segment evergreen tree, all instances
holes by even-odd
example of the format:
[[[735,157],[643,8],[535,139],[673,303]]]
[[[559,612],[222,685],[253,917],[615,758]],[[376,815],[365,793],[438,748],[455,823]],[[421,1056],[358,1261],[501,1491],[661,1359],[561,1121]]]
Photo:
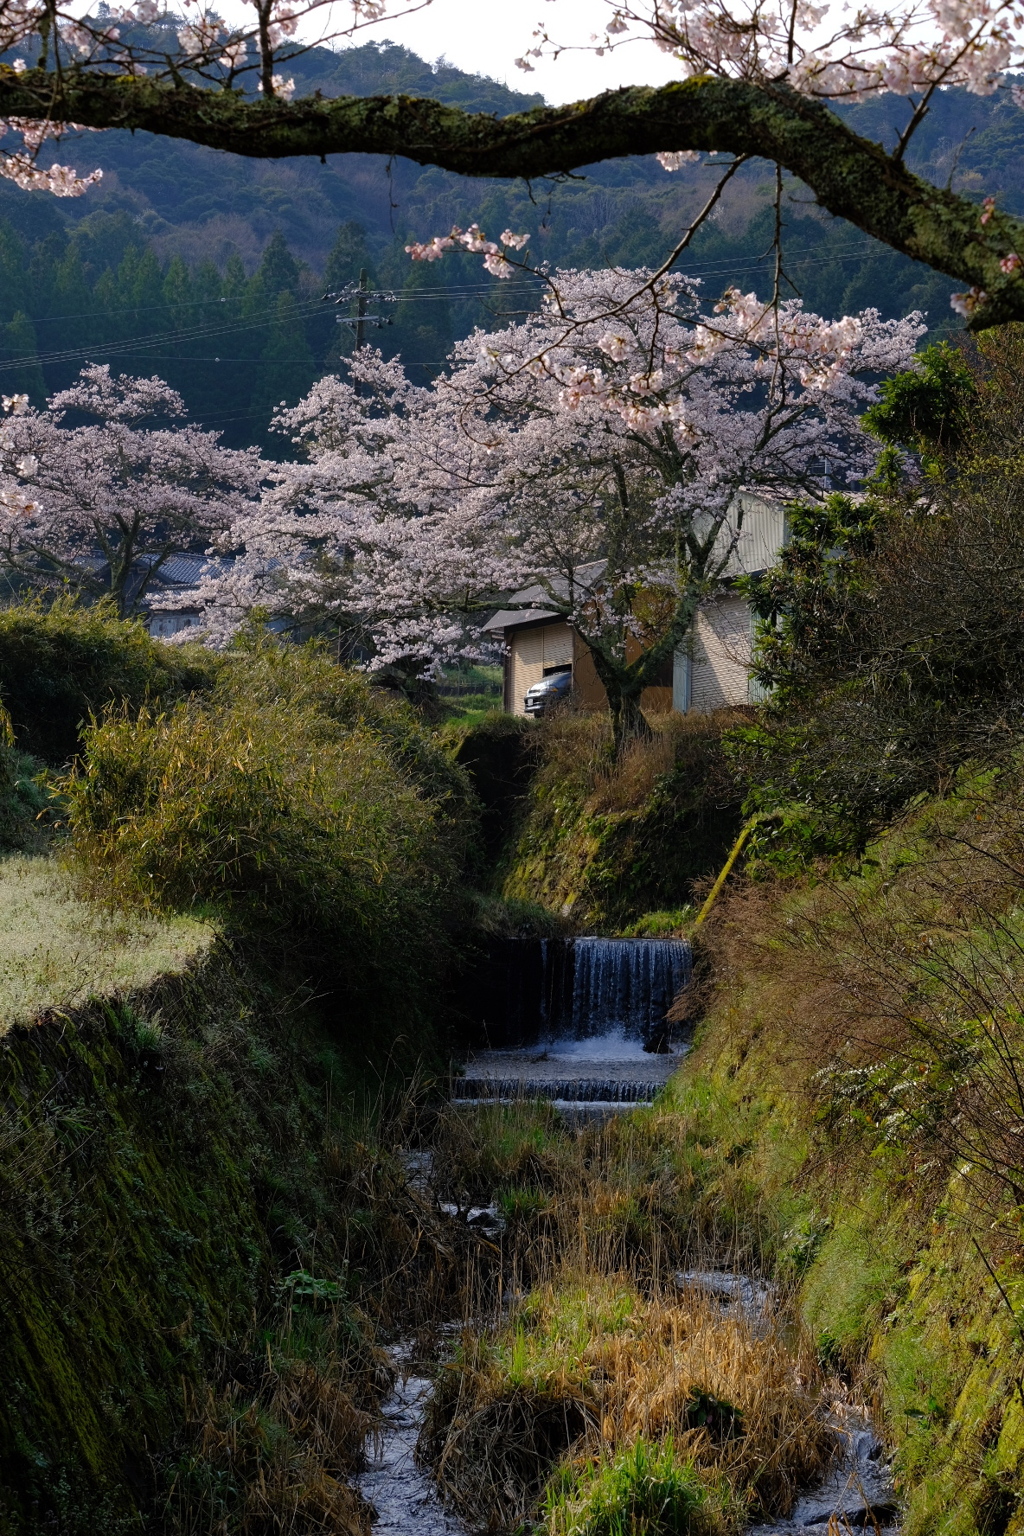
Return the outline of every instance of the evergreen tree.
[[[9,319],[15,312],[26,308],[27,262],[24,244],[10,224],[5,221],[0,224],[0,319]]]
[[[263,441],[280,456],[285,455],[287,439],[269,432],[270,417],[283,404],[294,405],[309,390],[319,373],[305,335],[294,296],[286,291],[279,294],[273,310],[273,321],[263,347],[250,404],[253,419],[248,423],[248,442]]]
[[[428,263],[410,263],[405,255],[403,240],[401,255],[406,264],[400,299],[394,309],[393,328],[387,334],[387,342],[383,348],[389,356],[400,356],[413,382],[425,384],[438,374],[453,346],[455,338],[447,286],[438,271]]]
[[[37,345],[35,329],[29,316],[22,310],[17,310],[11,321],[3,326],[0,336],[0,390],[5,394],[27,394],[33,406],[43,406],[46,394],[45,379],[37,357]]]
[[[368,284],[373,289],[376,280],[366,241],[366,231],[362,225],[352,220],[340,226],[326,264],[323,277],[323,291],[336,292],[358,283],[361,272],[366,271]],[[313,326],[315,351],[321,357],[324,371],[335,372],[339,358],[350,355],[354,347],[354,327],[336,324],[338,316],[354,313],[352,306],[336,307],[325,303],[323,317],[317,316]]]
[[[366,230],[359,222],[349,221],[339,227],[337,236],[328,257],[323,276],[324,290],[335,291],[357,281],[361,270],[366,270],[371,286],[374,282],[373,265],[366,242]]]
[[[282,292],[298,293],[300,268],[289,250],[282,231],[278,229],[273,235],[264,250],[260,265],[253,281],[253,298],[257,304],[262,300],[276,299]]]

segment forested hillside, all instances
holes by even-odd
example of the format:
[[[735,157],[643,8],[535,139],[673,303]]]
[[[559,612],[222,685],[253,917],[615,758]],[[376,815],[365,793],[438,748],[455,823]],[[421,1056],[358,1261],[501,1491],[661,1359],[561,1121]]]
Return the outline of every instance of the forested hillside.
[[[102,184],[83,198],[61,202],[0,182],[0,389],[40,397],[68,384],[84,360],[110,362],[122,371],[162,375],[183,392],[194,415],[238,443],[262,439],[274,404],[294,400],[351,345],[351,333],[319,299],[324,288],[341,286],[367,267],[372,284],[396,292],[398,303],[383,308],[392,323],[369,337],[427,374],[441,364],[453,340],[500,313],[531,307],[534,285],[498,284],[469,256],[430,267],[413,267],[404,244],[476,219],[493,234],[506,225],[531,232],[532,259],[581,266],[656,264],[704,197],[713,171],[689,170],[671,177],[651,158],[614,162],[560,184],[477,183],[434,169],[358,156],[316,161],[252,162],[175,141],[112,132],[86,135],[59,148],[61,160],[105,170]],[[924,308],[934,336],[953,328],[948,281],[815,209],[809,193],[794,181],[787,202],[787,271],[809,306],[830,316],[876,304],[886,316]],[[1010,211],[1024,212],[1024,117],[1003,91],[987,99],[952,90],[939,96],[915,143],[914,168],[966,191],[984,184]],[[540,100],[439,62],[432,66],[398,45],[372,43],[338,53],[318,48],[289,65],[300,93],[408,92],[503,115]],[[753,288],[768,282],[772,184],[768,166],[754,162],[733,180],[713,222],[696,239],[686,265],[716,295],[729,281]],[[855,126],[874,137],[895,107],[881,100],[851,110]]]

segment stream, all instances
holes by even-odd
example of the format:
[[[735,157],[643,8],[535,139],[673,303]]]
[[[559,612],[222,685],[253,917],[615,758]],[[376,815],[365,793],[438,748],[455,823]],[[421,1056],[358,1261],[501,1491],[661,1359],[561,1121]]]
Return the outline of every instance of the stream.
[[[468,1105],[546,1098],[570,1124],[609,1116],[651,1101],[678,1066],[686,1047],[669,1039],[664,1021],[670,1002],[691,971],[688,946],[678,940],[581,940],[520,942],[512,953],[518,969],[495,1002],[493,992],[487,1003],[490,1017],[480,1019],[484,1048],[472,1053],[453,1089],[454,1102]],[[429,1472],[416,1461],[416,1446],[432,1387],[410,1342],[400,1342],[389,1351],[396,1377],[394,1389],[382,1408],[382,1428],[366,1443],[367,1468],[354,1482],[376,1511],[375,1531],[403,1536],[468,1536],[468,1528],[443,1508]],[[787,1518],[749,1528],[745,1536],[835,1536],[861,1531],[897,1536],[897,1511],[890,1471],[865,1407],[838,1399],[828,1413],[844,1447],[826,1480],[800,1497]],[[675,1276],[680,1290],[702,1290],[724,1309],[765,1320],[774,1304],[773,1289],[752,1277],[716,1271],[689,1271]],[[430,1186],[430,1154],[410,1154],[410,1174],[422,1190]],[[468,1215],[500,1224],[500,1217],[489,1207]],[[454,1216],[456,1208],[441,1204],[440,1209]]]

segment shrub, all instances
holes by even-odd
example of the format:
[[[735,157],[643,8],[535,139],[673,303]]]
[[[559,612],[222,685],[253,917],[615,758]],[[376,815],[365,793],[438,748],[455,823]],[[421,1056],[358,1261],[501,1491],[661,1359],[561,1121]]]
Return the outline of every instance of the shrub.
[[[464,919],[459,880],[475,825],[466,777],[431,741],[407,705],[379,697],[363,678],[343,672],[315,647],[298,649],[256,636],[227,658],[206,697],[182,700],[170,707],[113,708],[84,732],[84,753],[62,783],[70,836],[67,855],[88,887],[109,901],[180,912],[213,907],[229,931],[256,939],[269,964],[296,969],[326,994],[325,1009],[342,1011],[343,1038],[354,1044],[349,1018],[360,1017],[365,1054],[382,1066],[401,1040],[408,1066],[437,1046],[431,1028],[446,998],[440,985],[450,958],[449,935]]]
[[[29,850],[40,845],[43,839],[41,822],[50,804],[50,796],[39,780],[42,763],[16,748],[13,727],[8,713],[0,704],[0,851]]]
[[[544,1517],[550,1536],[709,1536],[722,1531],[725,1496],[719,1483],[707,1484],[691,1462],[678,1458],[671,1436],[657,1444],[642,1438],[612,1460],[590,1462],[581,1472],[567,1466],[552,1483],[545,1501]]]
[[[196,647],[170,648],[152,639],[139,620],[121,620],[109,601],[86,607],[71,598],[59,598],[47,607],[38,599],[0,610],[0,695],[10,714],[18,747],[52,764],[63,764],[78,751],[83,723],[111,703],[140,707],[143,703],[208,688],[222,663],[211,653]]]
[[[439,744],[414,707],[403,698],[373,685],[365,675],[336,664],[325,649],[314,642],[301,647],[280,643],[260,628],[244,633],[229,656],[229,665],[218,676],[216,698],[246,705],[273,707],[284,705],[331,723],[342,731],[360,731],[372,735],[397,768],[426,797],[453,810],[465,822],[473,800],[467,776]]]
[[[251,705],[185,703],[162,715],[145,708],[136,719],[121,710],[86,731],[86,760],[67,778],[68,813],[78,859],[99,872],[107,890],[130,901],[185,910],[211,900],[245,923],[314,927],[339,936],[391,925],[418,888],[432,884],[429,866],[433,828],[428,809],[410,786],[397,779],[382,747],[365,730],[341,733],[303,708],[255,702]]]

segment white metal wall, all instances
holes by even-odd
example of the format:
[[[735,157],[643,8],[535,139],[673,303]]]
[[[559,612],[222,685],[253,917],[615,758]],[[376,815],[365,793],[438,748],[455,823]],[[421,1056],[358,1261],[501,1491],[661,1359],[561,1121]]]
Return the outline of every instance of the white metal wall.
[[[734,595],[723,595],[704,605],[698,612],[691,641],[692,657],[690,672],[690,708],[708,714],[716,709],[748,703],[749,695],[749,671],[752,649],[751,610],[745,599]]]

